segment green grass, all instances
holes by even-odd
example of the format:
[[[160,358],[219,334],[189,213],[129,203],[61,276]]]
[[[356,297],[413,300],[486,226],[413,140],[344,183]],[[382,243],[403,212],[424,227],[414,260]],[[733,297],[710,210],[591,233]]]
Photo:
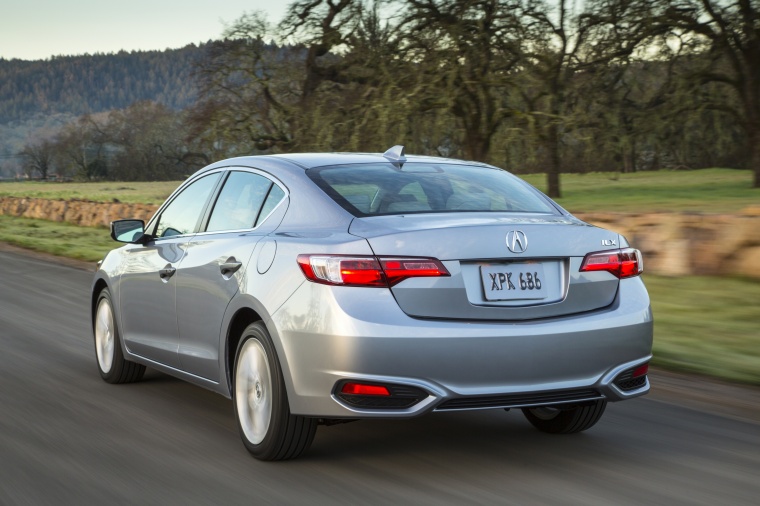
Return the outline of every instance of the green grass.
[[[561,176],[562,198],[556,200],[571,212],[590,212],[603,211],[644,213],[669,211],[715,213],[736,213],[751,205],[760,205],[760,189],[751,189],[752,172],[744,170],[720,169],[704,169],[692,171],[670,171],[642,172],[630,174],[610,173],[567,174]],[[26,182],[6,182],[0,184],[0,196],[31,197],[54,199],[80,199],[107,202],[117,199],[122,202],[133,203],[160,204],[179,185],[180,181],[166,182],[104,182],[82,183]],[[546,190],[546,176],[542,174],[520,176],[542,190]]]
[[[555,200],[572,213],[593,212],[599,211],[637,213],[670,212],[736,213],[751,205],[760,205],[760,189],[751,189],[753,172],[745,170],[719,169],[704,169],[691,171],[669,171],[641,172],[629,174],[611,173],[568,174],[561,176],[562,197]],[[541,190],[546,191],[546,176],[542,174],[520,176]]]
[[[0,215],[0,241],[17,246],[41,252],[87,261],[96,261],[103,258],[104,254],[119,245],[110,238],[108,231],[104,228],[82,227],[65,223],[4,216]]]
[[[646,275],[645,282],[651,297],[655,323],[654,364],[668,369],[703,374],[728,380],[760,385],[760,281],[731,278],[690,276],[675,278]]]
[[[68,199],[77,199],[101,202],[111,202],[115,199],[127,203],[161,204],[182,181],[142,182],[51,182],[31,181],[29,182],[5,182],[0,184],[0,198],[5,196],[70,200]]]

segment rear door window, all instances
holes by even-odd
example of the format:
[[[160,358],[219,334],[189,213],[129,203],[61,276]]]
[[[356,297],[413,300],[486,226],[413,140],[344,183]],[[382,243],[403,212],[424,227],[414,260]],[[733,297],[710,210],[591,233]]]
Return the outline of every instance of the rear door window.
[[[261,209],[274,183],[264,176],[255,173],[239,171],[233,171],[226,180],[213,208],[206,230],[207,232],[233,230],[242,230],[254,228]]]
[[[223,186],[211,212],[206,230],[208,232],[239,230],[245,230],[257,227],[267,219],[272,212],[286,196],[286,192],[278,184],[263,175],[245,171],[232,171]]]

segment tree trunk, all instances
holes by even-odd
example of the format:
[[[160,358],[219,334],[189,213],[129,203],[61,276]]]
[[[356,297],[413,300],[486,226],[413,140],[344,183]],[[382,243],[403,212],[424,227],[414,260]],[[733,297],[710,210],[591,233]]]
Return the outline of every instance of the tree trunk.
[[[464,150],[466,158],[467,158],[473,161],[488,163],[488,155],[490,154],[491,136],[480,132],[473,128],[474,129],[467,129],[465,133],[465,141]]]
[[[754,172],[754,179],[753,188],[760,188],[760,134],[756,133],[754,136],[755,140],[752,145],[750,149],[752,150],[750,160],[751,158],[752,169]]]
[[[560,185],[560,157],[559,134],[559,124],[553,123],[549,126],[548,139],[549,161],[549,165],[547,169],[547,193],[550,198],[561,198]]]
[[[754,124],[748,125],[748,137],[749,147],[748,145],[749,153],[750,167],[754,174],[753,188],[760,188],[760,125]]]

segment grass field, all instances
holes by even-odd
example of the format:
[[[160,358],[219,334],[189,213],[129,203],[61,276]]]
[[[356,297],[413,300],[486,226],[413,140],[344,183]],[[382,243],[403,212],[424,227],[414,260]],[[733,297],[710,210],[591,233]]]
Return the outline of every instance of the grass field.
[[[750,205],[760,205],[760,189],[751,189],[753,172],[728,169],[704,169],[692,171],[670,171],[642,172],[630,174],[600,173],[561,175],[563,197],[556,201],[571,212],[670,212],[735,213]],[[542,191],[546,191],[546,175],[540,174],[521,176]]]
[[[52,199],[78,199],[102,202],[110,202],[116,199],[122,202],[129,203],[161,204],[181,182],[177,181],[147,182],[68,182],[64,183],[52,182],[31,181],[29,182],[8,182],[0,183],[0,198],[5,196]]]
[[[571,212],[613,211],[618,212],[650,212],[673,211],[715,213],[735,213],[750,205],[760,205],[760,189],[751,189],[752,172],[727,169],[704,169],[693,171],[670,171],[642,172],[631,174],[608,173],[570,174],[561,176],[563,196],[558,202]],[[33,197],[55,199],[80,199],[107,202],[117,199],[121,202],[159,204],[179,185],[180,181],[167,182],[126,182],[62,183],[32,182],[6,182],[0,184],[0,196]],[[546,176],[542,174],[520,176],[542,190],[546,190]]]

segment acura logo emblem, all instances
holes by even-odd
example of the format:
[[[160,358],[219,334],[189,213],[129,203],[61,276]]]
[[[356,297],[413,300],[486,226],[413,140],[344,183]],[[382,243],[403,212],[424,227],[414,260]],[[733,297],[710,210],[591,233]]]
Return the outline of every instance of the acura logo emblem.
[[[508,232],[506,238],[506,242],[508,249],[512,252],[516,254],[522,253],[526,251],[528,246],[528,240],[526,235],[524,232],[517,230],[513,230]]]

